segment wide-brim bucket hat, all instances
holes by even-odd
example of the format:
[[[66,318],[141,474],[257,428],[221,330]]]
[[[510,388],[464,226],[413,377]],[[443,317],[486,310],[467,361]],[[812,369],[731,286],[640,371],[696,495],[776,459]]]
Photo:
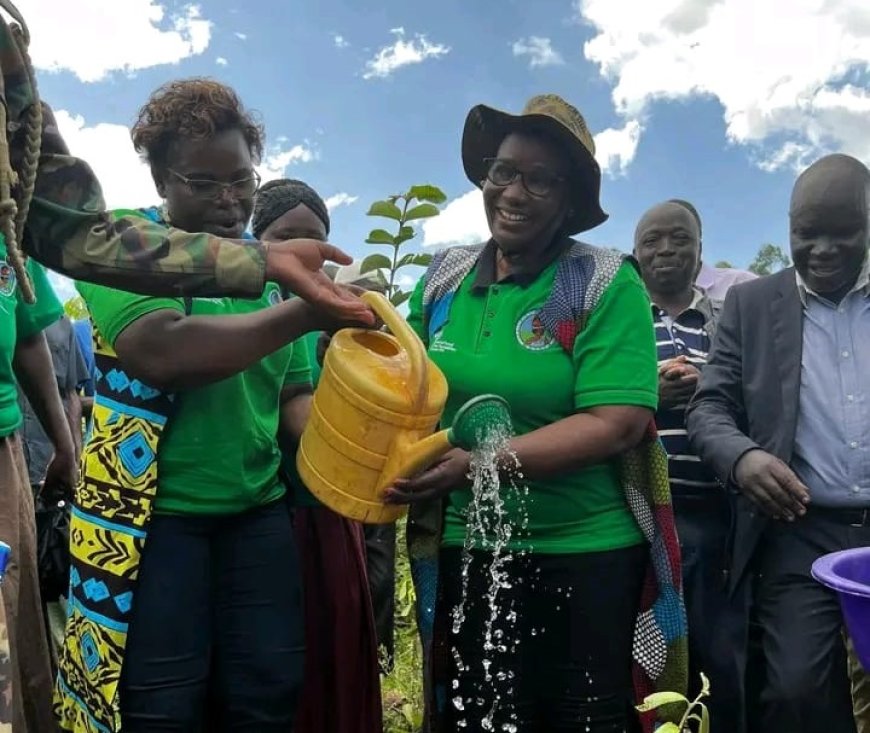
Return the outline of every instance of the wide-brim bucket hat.
[[[510,133],[536,131],[542,132],[561,144],[572,161],[571,181],[573,188],[571,200],[572,211],[565,223],[566,234],[572,235],[592,229],[606,221],[609,216],[601,209],[600,200],[601,170],[595,158],[595,143],[583,117],[576,108],[557,95],[547,94],[532,97],[518,116],[484,105],[478,105],[471,109],[466,119],[462,141],[462,157],[464,169],[470,181],[478,187],[482,187],[488,172],[487,160],[495,157],[502,142]]]

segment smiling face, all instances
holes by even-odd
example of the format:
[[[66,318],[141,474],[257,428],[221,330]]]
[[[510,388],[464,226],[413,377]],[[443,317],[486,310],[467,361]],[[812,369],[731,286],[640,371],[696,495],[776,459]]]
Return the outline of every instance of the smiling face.
[[[835,301],[842,299],[855,283],[865,261],[870,243],[870,226],[868,222],[868,208],[870,204],[870,174],[860,161],[844,156],[828,156],[810,167],[798,180],[793,191],[790,215],[790,237],[792,256],[797,270],[808,287],[815,292]]]
[[[526,189],[519,175],[512,182],[504,186],[495,185],[488,179],[483,184],[483,199],[490,230],[493,238],[505,254],[517,254],[545,248],[550,244],[564,222],[567,214],[568,184],[563,180],[556,181],[547,196],[535,196]],[[523,173],[539,173],[556,178],[565,178],[567,174],[564,155],[557,145],[537,136],[515,133],[506,137],[500,146],[497,155],[498,160],[507,162]]]
[[[698,223],[693,216],[685,207],[672,203],[665,203],[651,209],[643,216],[636,230],[634,252],[640,266],[642,276],[649,292],[654,295],[671,296],[686,292],[691,289],[700,265],[701,247]]]
[[[253,210],[253,198],[237,199],[226,190],[217,197],[205,198],[196,195],[187,184],[167,170],[153,172],[159,194],[166,200],[169,217],[174,226],[189,232],[206,232],[224,238],[241,238]],[[178,139],[172,145],[168,158],[171,170],[189,179],[217,181],[227,184],[254,176],[254,170],[251,152],[242,132],[236,129],[222,132],[207,140]]]

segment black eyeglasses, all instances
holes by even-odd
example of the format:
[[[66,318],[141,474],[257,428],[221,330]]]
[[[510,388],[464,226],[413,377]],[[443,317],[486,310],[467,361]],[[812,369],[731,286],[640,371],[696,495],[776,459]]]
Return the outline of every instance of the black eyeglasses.
[[[506,187],[520,177],[524,188],[530,194],[537,197],[545,197],[551,194],[560,184],[566,180],[564,176],[556,175],[542,169],[534,169],[526,171],[522,171],[509,161],[496,158],[489,158],[484,161],[488,166],[487,178],[494,186]]]
[[[191,179],[171,169],[167,170],[180,181],[185,184],[192,196],[202,199],[218,199],[225,191],[229,191],[236,200],[245,200],[253,198],[260,187],[261,177],[256,171],[251,171],[253,176],[228,183],[205,179]]]

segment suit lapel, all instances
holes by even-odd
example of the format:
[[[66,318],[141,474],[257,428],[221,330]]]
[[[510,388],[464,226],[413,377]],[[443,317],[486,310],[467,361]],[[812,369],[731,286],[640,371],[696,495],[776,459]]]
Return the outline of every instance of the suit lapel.
[[[801,372],[803,307],[799,296],[794,268],[789,268],[776,276],[779,281],[776,294],[771,305],[773,324],[774,350],[779,373],[783,410],[781,417],[789,453],[793,443],[796,426]]]

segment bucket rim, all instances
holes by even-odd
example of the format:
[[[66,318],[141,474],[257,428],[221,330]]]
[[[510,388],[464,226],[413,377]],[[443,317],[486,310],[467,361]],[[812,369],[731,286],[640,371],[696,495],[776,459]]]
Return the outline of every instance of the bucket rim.
[[[850,559],[863,558],[870,564],[870,547],[860,547],[829,553],[819,558],[812,564],[811,573],[814,579],[824,585],[840,593],[870,599],[870,586],[837,575],[834,571],[835,566],[842,560],[846,558]]]

